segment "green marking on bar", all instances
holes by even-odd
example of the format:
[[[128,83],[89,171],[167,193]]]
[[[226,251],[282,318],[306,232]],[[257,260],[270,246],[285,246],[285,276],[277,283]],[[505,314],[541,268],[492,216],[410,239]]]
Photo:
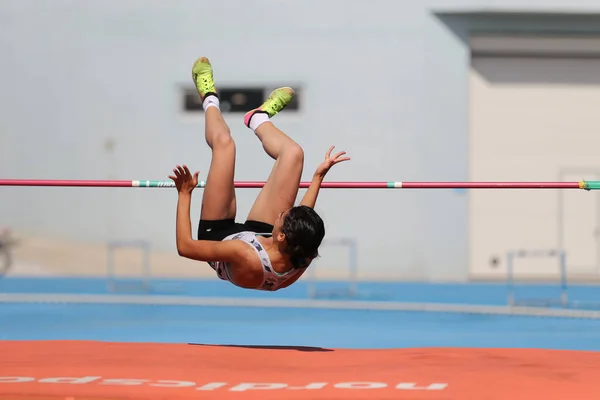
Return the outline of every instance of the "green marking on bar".
[[[387,188],[395,188],[395,182],[387,182]]]
[[[173,181],[167,180],[141,180],[139,181],[131,181],[134,182],[139,182],[139,187],[175,187],[175,183]],[[203,188],[207,185],[205,181],[199,181],[196,187],[199,188]]]
[[[151,180],[147,182],[145,181],[141,181],[143,182],[145,187],[173,187],[175,186],[174,182],[170,181]],[[148,183],[147,185],[145,184]]]
[[[600,190],[600,181],[584,181],[584,189],[587,190]]]

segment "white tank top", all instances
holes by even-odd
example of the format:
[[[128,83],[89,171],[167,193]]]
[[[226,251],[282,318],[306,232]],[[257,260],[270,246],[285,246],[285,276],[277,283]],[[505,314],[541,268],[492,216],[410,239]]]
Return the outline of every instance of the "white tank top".
[[[287,281],[296,275],[300,270],[294,269],[282,274],[275,271],[272,266],[268,254],[259,241],[255,232],[245,231],[226,236],[223,240],[240,240],[252,246],[260,259],[262,265],[264,278],[262,283],[256,288],[257,290],[272,291],[276,291]],[[209,264],[216,272],[218,277],[222,280],[228,281],[235,285],[231,277],[229,270],[230,266],[228,262],[209,262]]]

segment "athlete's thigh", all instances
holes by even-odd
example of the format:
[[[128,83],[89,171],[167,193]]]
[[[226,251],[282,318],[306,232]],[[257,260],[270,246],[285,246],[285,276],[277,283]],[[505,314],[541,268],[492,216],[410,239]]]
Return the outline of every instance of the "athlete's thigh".
[[[208,174],[206,180],[206,184],[203,192],[201,214],[200,218],[203,220],[212,220],[233,219],[236,215],[236,199],[234,185],[235,159],[235,146],[232,141],[232,145],[213,149],[211,162]]]
[[[303,167],[302,163],[292,158],[280,157],[275,163],[270,175],[252,207],[248,216],[248,220],[258,221],[273,225],[277,217],[280,213],[289,209],[294,205],[297,195]]]

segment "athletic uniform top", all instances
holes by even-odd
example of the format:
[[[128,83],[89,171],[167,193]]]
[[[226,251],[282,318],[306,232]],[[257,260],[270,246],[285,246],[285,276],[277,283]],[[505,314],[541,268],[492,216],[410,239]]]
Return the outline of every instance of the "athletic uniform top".
[[[227,236],[222,240],[240,240],[252,246],[260,259],[262,264],[264,278],[262,283],[255,289],[267,291],[276,291],[287,281],[293,277],[295,277],[299,270],[294,269],[282,274],[275,271],[272,266],[267,252],[257,239],[257,233],[248,231],[244,231]],[[216,272],[218,277],[223,280],[229,281],[235,285],[229,272],[230,264],[227,262],[222,262],[209,262],[209,264]]]

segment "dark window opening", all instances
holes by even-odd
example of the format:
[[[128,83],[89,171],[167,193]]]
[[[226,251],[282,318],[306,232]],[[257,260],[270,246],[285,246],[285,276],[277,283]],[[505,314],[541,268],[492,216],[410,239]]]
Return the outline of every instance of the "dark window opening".
[[[248,87],[244,88],[218,88],[220,104],[220,108],[223,113],[244,113],[260,106],[271,92],[274,88],[267,88]],[[183,105],[185,113],[203,112],[202,102],[200,97],[195,88],[186,88],[183,93]],[[295,96],[291,103],[286,107],[286,111],[295,111],[299,110],[299,99],[300,95],[299,90],[295,89]]]

